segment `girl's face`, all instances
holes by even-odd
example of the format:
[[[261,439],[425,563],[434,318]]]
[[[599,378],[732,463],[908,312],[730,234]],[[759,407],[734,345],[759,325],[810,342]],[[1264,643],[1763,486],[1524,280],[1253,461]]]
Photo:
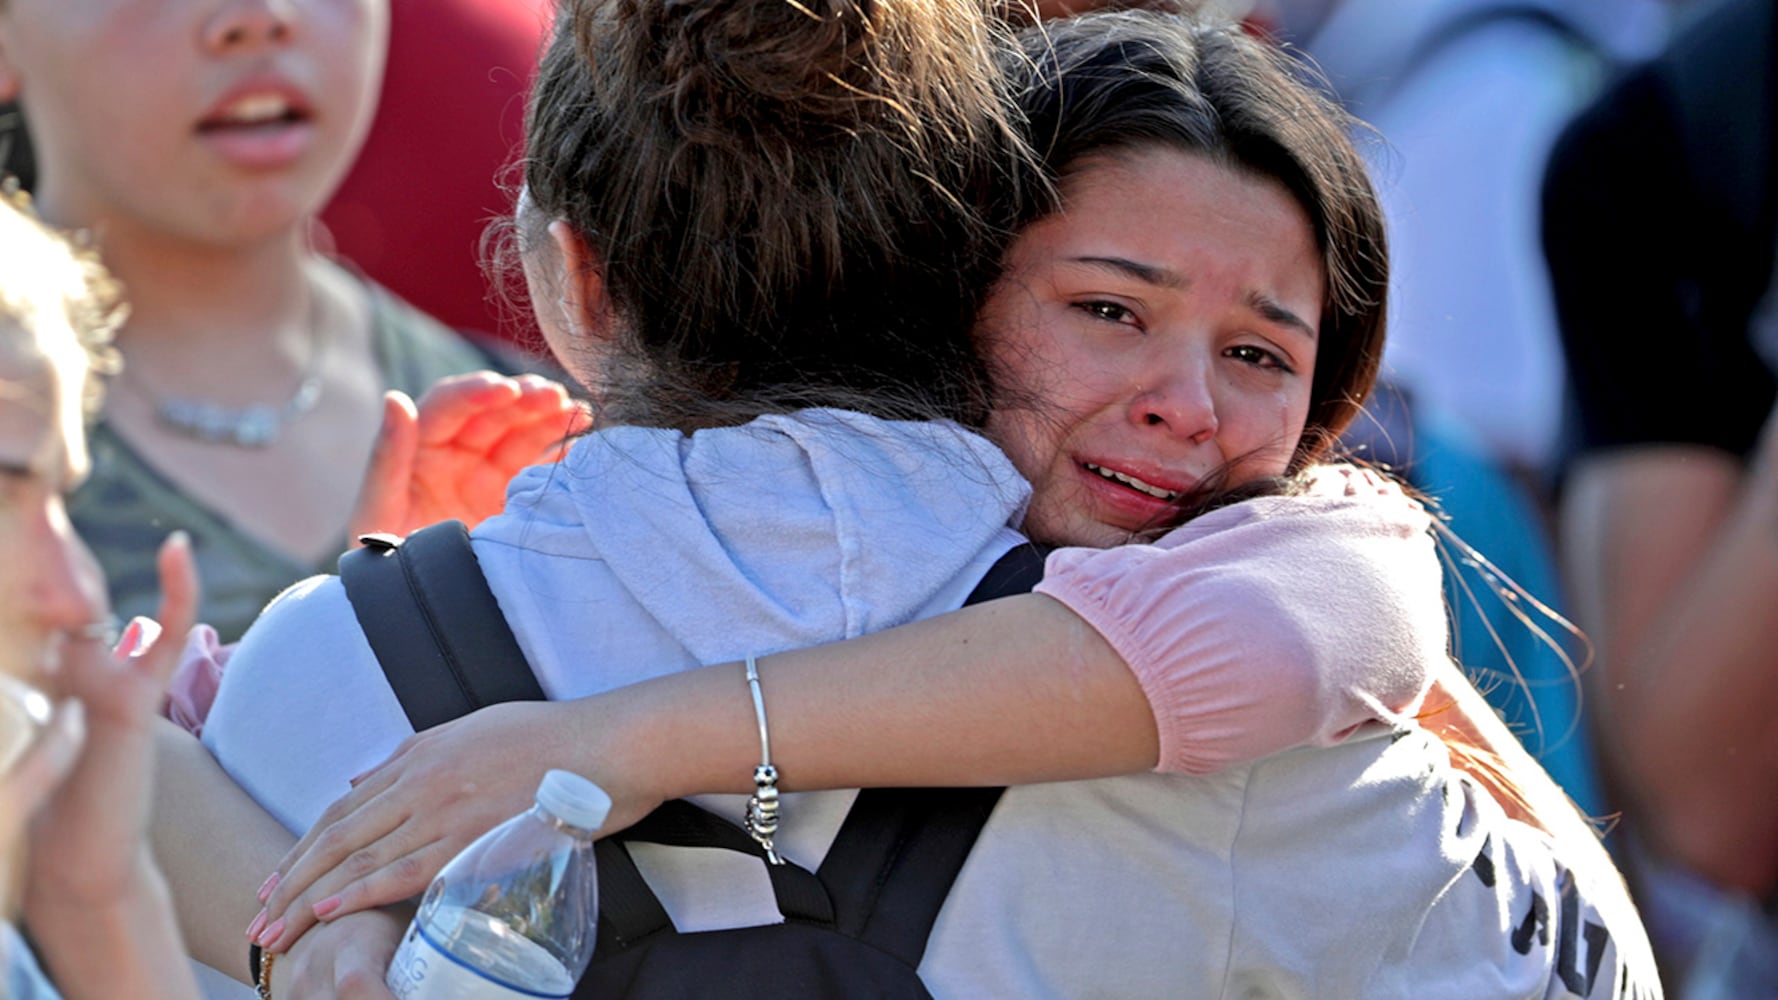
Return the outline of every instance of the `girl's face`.
[[[65,225],[104,224],[108,231],[139,229],[208,246],[233,246],[283,234],[322,205],[355,155],[374,108],[386,45],[387,0],[9,0],[0,9],[0,96],[16,94],[24,105],[39,162],[39,203],[45,215]]]
[[[1026,228],[1008,250],[1004,276],[987,298],[979,329],[1007,401],[989,418],[988,430],[1034,487],[1026,531],[1040,541],[1104,547],[1128,542],[1132,533],[1167,524],[1181,495],[1226,466],[1229,486],[1284,473],[1306,425],[1324,288],[1320,256],[1307,215],[1282,185],[1158,145],[1087,160],[1063,183],[1063,210]]]
[[[69,428],[78,428],[77,372],[58,373],[42,356],[17,350],[25,335],[12,320],[0,318],[0,554],[0,672],[33,683],[42,683],[44,673],[53,666],[63,635],[107,618],[105,587],[98,565],[69,523],[63,499],[84,474],[87,460],[82,441],[68,437]],[[72,332],[60,333],[72,342]]]

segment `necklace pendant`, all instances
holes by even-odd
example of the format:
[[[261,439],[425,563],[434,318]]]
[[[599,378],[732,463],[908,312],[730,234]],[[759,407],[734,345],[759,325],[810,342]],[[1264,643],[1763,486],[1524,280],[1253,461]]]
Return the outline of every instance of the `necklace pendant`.
[[[195,400],[170,399],[160,403],[156,411],[158,420],[170,429],[204,442],[256,449],[265,448],[274,442],[282,428],[283,415],[273,408],[259,405],[235,409]]]
[[[246,408],[241,412],[233,429],[233,439],[236,444],[250,448],[263,448],[269,446],[278,435],[282,424],[279,414],[270,407],[255,405]]]

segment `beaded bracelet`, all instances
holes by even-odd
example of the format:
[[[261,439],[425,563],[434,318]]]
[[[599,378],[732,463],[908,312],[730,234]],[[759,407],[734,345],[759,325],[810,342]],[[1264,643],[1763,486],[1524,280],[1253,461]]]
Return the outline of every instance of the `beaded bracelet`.
[[[756,788],[747,805],[744,829],[763,849],[767,862],[773,865],[783,865],[785,861],[776,851],[773,838],[778,829],[780,816],[780,800],[777,786],[778,772],[771,762],[766,714],[755,656],[748,656],[745,663],[746,677],[755,710],[761,745],[761,764],[753,770],[753,778]]]
[[[261,951],[259,960],[255,991],[260,1000],[272,1000],[272,971],[276,953]]]

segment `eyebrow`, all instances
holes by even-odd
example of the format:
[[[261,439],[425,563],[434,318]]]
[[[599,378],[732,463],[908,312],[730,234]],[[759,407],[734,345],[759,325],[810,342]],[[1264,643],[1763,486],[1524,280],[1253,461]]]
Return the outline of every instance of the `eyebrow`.
[[[1270,322],[1295,329],[1312,342],[1319,340],[1316,327],[1284,307],[1275,300],[1261,293],[1251,292],[1247,299],[1249,306]]]
[[[1147,284],[1162,288],[1181,289],[1188,287],[1190,283],[1186,277],[1170,269],[1118,257],[1083,256],[1071,258],[1072,262],[1113,271]],[[1295,314],[1272,298],[1260,292],[1250,292],[1247,297],[1247,304],[1269,322],[1294,329],[1313,342],[1318,339],[1316,326]]]
[[[1147,284],[1167,288],[1184,288],[1190,283],[1176,271],[1119,257],[1082,256],[1070,259],[1074,262],[1113,271]]]

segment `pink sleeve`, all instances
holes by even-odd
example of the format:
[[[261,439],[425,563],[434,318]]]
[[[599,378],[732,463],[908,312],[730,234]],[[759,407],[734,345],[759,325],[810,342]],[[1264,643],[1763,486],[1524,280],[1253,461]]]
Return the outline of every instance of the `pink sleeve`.
[[[1214,511],[1183,526],[1155,543],[1106,550],[1064,549],[1052,554],[1038,591],[1059,600],[1097,629],[1131,666],[1154,711],[1160,742],[1160,771],[1206,773],[1296,747],[1337,743],[1366,721],[1387,720],[1418,709],[1434,665],[1446,660],[1448,639],[1440,566],[1424,509],[1391,484],[1346,466],[1336,466],[1305,496],[1261,498]]]
[[[208,625],[198,624],[189,632],[178,664],[170,682],[162,714],[194,735],[201,735],[203,725],[216,696],[226,664],[238,644],[220,645],[218,633]]]

